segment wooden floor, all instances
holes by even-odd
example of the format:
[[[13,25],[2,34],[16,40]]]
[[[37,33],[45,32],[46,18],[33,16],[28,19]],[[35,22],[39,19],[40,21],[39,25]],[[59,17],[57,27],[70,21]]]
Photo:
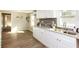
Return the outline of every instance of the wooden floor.
[[[2,35],[2,48],[46,48],[46,47],[34,38],[33,39],[32,32],[28,31],[24,31],[24,33],[13,33],[3,32]]]

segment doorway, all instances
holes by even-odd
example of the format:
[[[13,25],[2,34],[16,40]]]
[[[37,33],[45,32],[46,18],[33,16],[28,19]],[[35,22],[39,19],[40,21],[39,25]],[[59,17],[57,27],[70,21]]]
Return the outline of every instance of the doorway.
[[[3,21],[2,26],[3,24],[2,30],[3,32],[7,32],[11,31],[11,14],[9,13],[2,13],[2,20],[3,18],[2,23]]]

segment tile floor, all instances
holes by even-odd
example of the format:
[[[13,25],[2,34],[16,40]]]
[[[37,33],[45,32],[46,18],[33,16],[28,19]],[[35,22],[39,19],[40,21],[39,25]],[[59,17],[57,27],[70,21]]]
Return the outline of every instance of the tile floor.
[[[2,35],[2,48],[47,48],[45,46],[34,38],[33,39],[32,32],[28,31],[24,31],[24,33],[13,33],[3,32]]]

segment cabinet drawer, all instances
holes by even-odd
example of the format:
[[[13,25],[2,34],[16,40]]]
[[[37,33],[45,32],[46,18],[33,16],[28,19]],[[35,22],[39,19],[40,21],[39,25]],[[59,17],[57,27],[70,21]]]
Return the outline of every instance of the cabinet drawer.
[[[65,36],[62,38],[66,38],[64,40],[71,43],[75,43],[76,41],[76,39],[68,36]]]
[[[63,48],[75,48],[76,46],[76,39],[72,37],[60,34],[57,35],[59,41],[58,45],[62,47]]]
[[[62,44],[63,48],[67,47],[68,48],[75,48],[76,46],[76,39],[71,37],[67,36],[64,35],[62,38]]]
[[[71,41],[72,42],[70,42],[66,40],[62,40],[62,45],[64,49],[64,47],[71,48],[75,48],[76,47],[75,43]]]

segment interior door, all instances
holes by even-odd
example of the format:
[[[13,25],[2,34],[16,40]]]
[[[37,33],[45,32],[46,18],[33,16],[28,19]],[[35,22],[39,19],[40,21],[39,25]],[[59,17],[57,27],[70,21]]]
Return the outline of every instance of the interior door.
[[[6,13],[2,13],[2,17],[3,21],[2,19],[3,23],[2,22],[3,26],[3,28],[2,26],[3,31],[10,31],[11,29],[11,14]]]

